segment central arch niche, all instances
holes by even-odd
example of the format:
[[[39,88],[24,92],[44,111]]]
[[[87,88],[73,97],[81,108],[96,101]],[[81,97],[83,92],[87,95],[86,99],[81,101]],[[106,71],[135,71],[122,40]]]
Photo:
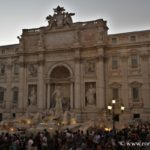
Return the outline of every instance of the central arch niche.
[[[60,111],[64,112],[68,110],[72,107],[73,95],[73,83],[71,82],[72,74],[72,73],[69,67],[67,66],[61,65],[59,65],[52,68],[50,74],[49,73],[50,82],[49,87],[51,88],[47,91],[49,91],[49,108],[55,110],[58,109],[60,113]],[[60,103],[57,102],[59,101]]]
[[[70,77],[70,73],[68,69],[66,67],[62,66],[58,66],[56,67],[55,67],[52,71],[50,75],[50,78],[57,79],[61,80],[59,79],[65,79],[66,77],[66,79]]]

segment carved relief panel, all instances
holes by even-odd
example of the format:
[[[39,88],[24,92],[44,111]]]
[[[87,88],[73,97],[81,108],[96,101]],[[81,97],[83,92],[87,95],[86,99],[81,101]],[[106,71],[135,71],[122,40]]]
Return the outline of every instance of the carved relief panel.
[[[95,66],[95,61],[91,61],[93,60],[90,61],[86,61],[84,65],[85,67],[84,71],[85,69],[85,75],[94,74],[95,74],[96,64]]]
[[[97,43],[97,37],[98,35],[97,30],[93,29],[86,29],[80,32],[81,36],[81,40],[82,44],[86,46],[89,45],[96,43]]]
[[[37,77],[37,70],[38,66],[35,64],[29,64],[27,67],[28,72],[28,76],[31,77]]]

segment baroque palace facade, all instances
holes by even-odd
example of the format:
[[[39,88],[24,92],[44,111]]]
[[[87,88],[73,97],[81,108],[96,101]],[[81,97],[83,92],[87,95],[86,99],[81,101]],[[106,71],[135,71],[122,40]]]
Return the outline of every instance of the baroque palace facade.
[[[73,13],[65,12],[64,8],[59,6],[54,10],[54,14],[47,17],[48,22],[48,26],[34,29],[23,29],[22,34],[19,38],[19,44],[0,46],[0,119],[6,119],[23,115],[27,112],[35,113],[52,109],[56,112],[69,110],[75,113],[78,121],[82,121],[105,116],[109,119],[111,118],[107,110],[107,107],[110,103],[112,99],[116,99],[115,113],[118,114],[119,122],[126,121],[126,122],[133,118],[142,118],[146,120],[150,120],[150,31],[142,31],[107,35],[107,30],[108,32],[107,22],[101,19],[85,22],[79,22],[73,23],[72,20]],[[125,111],[121,114],[120,107],[123,103],[125,107]]]

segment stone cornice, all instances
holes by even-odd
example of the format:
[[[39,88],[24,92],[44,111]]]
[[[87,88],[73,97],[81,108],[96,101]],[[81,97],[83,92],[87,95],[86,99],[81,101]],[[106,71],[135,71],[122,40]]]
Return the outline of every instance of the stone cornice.
[[[91,60],[96,61],[100,61],[105,59],[105,57],[100,55],[96,56],[89,57],[91,56],[87,57],[84,57],[80,58],[81,63],[82,62],[87,61],[93,61]]]
[[[143,108],[144,105],[142,100],[138,101],[140,102],[135,102],[131,101],[129,104],[129,107],[130,109]]]
[[[44,65],[45,61],[43,60],[38,60],[37,63],[39,65]]]
[[[149,58],[150,54],[147,52],[141,52],[140,56],[143,60],[147,60]]]
[[[49,28],[45,26],[43,27],[37,28],[27,29],[23,29],[23,36],[26,35],[24,36],[31,35],[36,35],[41,33],[42,32],[47,33],[51,33],[64,32],[69,31],[80,30],[93,28],[100,27],[106,29],[104,30],[108,30],[108,28],[106,24],[106,21],[102,19],[98,19],[96,20],[84,22],[79,22],[73,23],[70,27],[66,26],[64,26],[61,28],[52,28],[50,31]]]
[[[145,41],[143,42],[130,43],[122,44],[110,44],[106,45],[107,50],[108,49],[117,48],[124,48],[135,47],[139,47],[137,48],[145,46],[150,46],[150,41]]]
[[[80,62],[81,62],[81,58],[79,57],[75,57],[74,59],[75,63]]]
[[[6,66],[9,71],[11,69],[13,65],[9,63],[6,65]]]
[[[39,53],[37,62],[39,66],[40,65],[44,65],[45,61],[44,59],[45,57],[43,53]]]
[[[19,63],[20,67],[25,67],[26,65],[26,63],[25,62],[21,62]]]
[[[97,55],[99,56],[95,57],[97,61],[104,61],[105,59],[106,58],[102,55]]]
[[[120,56],[122,61],[126,61],[129,57],[129,54],[127,53],[121,53],[121,55]]]

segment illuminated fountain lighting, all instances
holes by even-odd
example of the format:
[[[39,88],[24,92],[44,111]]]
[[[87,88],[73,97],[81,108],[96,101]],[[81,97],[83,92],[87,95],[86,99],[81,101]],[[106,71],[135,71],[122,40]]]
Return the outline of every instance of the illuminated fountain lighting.
[[[16,128],[12,126],[13,127],[8,128],[7,130],[11,132],[16,132],[18,130]]]
[[[62,121],[62,125],[67,125],[67,121]]]
[[[27,119],[26,123],[29,125],[31,125],[31,123],[32,123],[30,119]]]
[[[15,130],[12,126],[9,130],[12,132],[16,131]]]
[[[73,124],[73,125],[77,123],[75,118],[72,118],[71,120],[71,124]]]
[[[105,128],[105,131],[111,131],[111,128]]]
[[[47,129],[52,130],[54,129],[51,127]]]

